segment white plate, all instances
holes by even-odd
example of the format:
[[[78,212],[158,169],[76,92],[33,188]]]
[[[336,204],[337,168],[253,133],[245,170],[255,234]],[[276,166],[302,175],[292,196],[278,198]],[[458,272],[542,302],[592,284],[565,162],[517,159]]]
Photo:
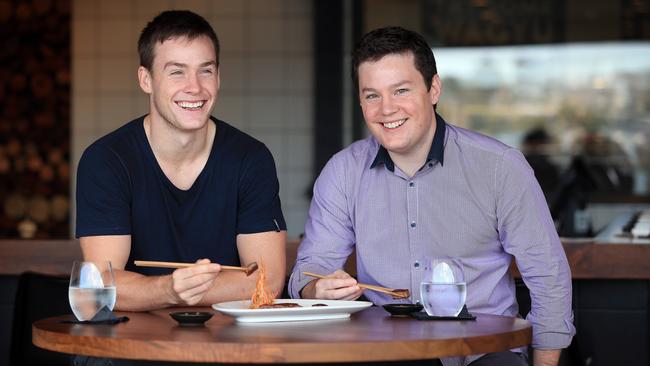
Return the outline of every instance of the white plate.
[[[250,309],[251,300],[231,301],[211,305],[214,309],[226,315],[234,317],[236,321],[244,323],[298,321],[348,318],[353,313],[364,309],[371,306],[372,302],[360,301],[324,300],[302,299],[276,299],[274,303],[297,303],[302,307],[286,308],[256,309]],[[326,306],[311,306],[318,303],[328,305]]]

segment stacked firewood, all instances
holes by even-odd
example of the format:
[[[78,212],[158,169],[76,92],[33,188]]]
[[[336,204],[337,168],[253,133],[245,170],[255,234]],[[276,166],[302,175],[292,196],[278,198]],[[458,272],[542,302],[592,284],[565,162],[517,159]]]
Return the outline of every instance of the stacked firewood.
[[[69,238],[70,174],[69,154],[70,138],[70,0],[0,0],[0,114],[0,227],[0,238]]]

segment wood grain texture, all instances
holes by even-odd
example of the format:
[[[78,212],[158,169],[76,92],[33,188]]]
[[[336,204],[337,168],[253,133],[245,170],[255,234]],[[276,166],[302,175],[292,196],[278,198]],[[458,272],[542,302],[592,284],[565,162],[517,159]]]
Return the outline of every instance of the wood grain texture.
[[[199,362],[271,363],[383,361],[425,359],[499,351],[529,344],[531,340],[531,326],[525,320],[499,316],[478,314],[476,321],[457,322],[443,321],[419,321],[408,318],[392,318],[382,308],[372,307],[343,320],[275,323],[248,325],[239,325],[231,318],[218,313],[202,327],[181,327],[169,317],[168,312],[185,309],[170,309],[144,313],[117,313],[129,316],[132,320],[114,326],[78,325],[60,323],[61,319],[70,319],[72,315],[41,320],[34,323],[32,330],[34,344],[45,349],[72,354],[144,360]],[[194,308],[193,310],[213,311],[207,308]]]
[[[640,279],[645,280],[650,279],[650,245],[638,244],[617,244],[582,243],[578,244],[565,244],[564,247],[571,266],[572,276],[573,279]]]
[[[573,279],[650,279],[650,245],[617,243],[611,244],[588,242],[586,243],[567,243],[563,244],[571,269]],[[0,275],[17,275],[27,271],[37,272],[56,275],[69,275],[73,260],[82,259],[81,251],[77,240],[0,240]],[[291,273],[295,260],[299,242],[291,239],[287,244],[287,274]],[[352,275],[356,275],[354,254],[346,263],[345,270]],[[520,276],[514,264],[511,268],[513,275]]]
[[[36,272],[46,274],[65,276],[69,276],[72,266],[73,260],[78,260],[82,258],[81,250],[77,240],[2,240],[0,243],[0,274],[5,275],[18,275],[25,272]]]

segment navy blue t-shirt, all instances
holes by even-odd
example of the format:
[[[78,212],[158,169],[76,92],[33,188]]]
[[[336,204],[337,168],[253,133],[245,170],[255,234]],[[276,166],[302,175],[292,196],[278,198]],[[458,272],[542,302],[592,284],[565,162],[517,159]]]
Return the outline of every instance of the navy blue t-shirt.
[[[216,135],[207,163],[189,190],[178,189],[165,175],[156,160],[145,133],[143,123],[144,117],[140,117],[98,140],[86,149],[79,163],[77,175],[77,208],[76,237],[107,235],[131,235],[131,249],[126,269],[148,275],[170,273],[163,269],[134,267],[133,260],[144,260],[192,262],[202,258],[228,265],[240,265],[235,236],[242,234],[286,230],[286,226],[281,210],[278,181],[273,157],[264,144],[222,121],[215,119]]]

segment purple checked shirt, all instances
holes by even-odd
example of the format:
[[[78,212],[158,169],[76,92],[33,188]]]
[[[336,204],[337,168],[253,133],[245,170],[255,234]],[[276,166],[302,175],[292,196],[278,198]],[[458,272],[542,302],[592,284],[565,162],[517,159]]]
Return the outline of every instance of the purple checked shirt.
[[[290,296],[300,298],[300,291],[312,278],[302,275],[303,271],[327,274],[342,268],[348,256],[356,249],[357,277],[359,282],[395,288],[408,288],[412,295],[411,302],[419,301],[419,287],[424,269],[423,260],[428,257],[445,256],[458,258],[464,266],[467,289],[466,304],[470,312],[514,316],[518,314],[514,282],[509,272],[509,266],[514,256],[523,279],[531,292],[532,308],[526,319],[533,325],[533,348],[556,349],[568,347],[575,332],[571,307],[572,290],[570,270],[541,189],[523,155],[517,150],[487,136],[447,124],[440,116],[436,116],[436,131],[427,163],[411,178],[394,165],[385,149],[372,136],[354,143],[334,156],[325,167],[316,182],[305,233],[289,283]],[[377,305],[395,301],[386,294],[365,290],[365,296]]]

